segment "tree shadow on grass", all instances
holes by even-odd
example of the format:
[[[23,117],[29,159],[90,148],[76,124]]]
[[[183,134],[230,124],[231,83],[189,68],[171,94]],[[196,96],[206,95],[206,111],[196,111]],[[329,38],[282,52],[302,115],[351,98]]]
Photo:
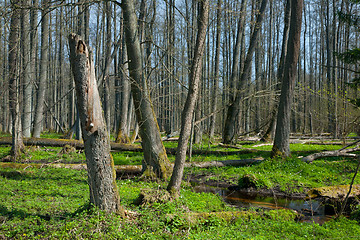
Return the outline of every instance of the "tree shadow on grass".
[[[62,212],[58,214],[50,213],[30,213],[25,211],[21,209],[15,209],[17,208],[10,209],[4,205],[0,203],[0,218],[4,217],[11,220],[12,219],[16,218],[24,220],[24,219],[37,217],[44,220],[49,221],[52,219],[65,220],[63,219],[75,218],[83,213],[91,214],[92,213],[96,210],[96,208],[88,202],[82,205],[77,209],[73,212]]]
[[[35,214],[29,213],[23,210],[19,209],[12,209],[10,210],[5,206],[1,204],[0,205],[0,216],[2,216],[11,219],[15,218],[24,219],[30,217],[36,217],[36,216],[42,219],[49,221],[51,218],[49,214]]]
[[[26,172],[21,170],[0,170],[0,176],[1,176],[8,179],[17,180],[23,180],[30,179],[28,180],[48,181],[50,180],[55,181],[60,181],[60,182],[64,181],[64,176],[58,176],[54,174],[49,173],[44,175],[42,174],[38,174],[30,172]],[[86,178],[82,179],[72,179],[72,181],[77,183],[80,184],[86,184],[87,186],[87,182]]]

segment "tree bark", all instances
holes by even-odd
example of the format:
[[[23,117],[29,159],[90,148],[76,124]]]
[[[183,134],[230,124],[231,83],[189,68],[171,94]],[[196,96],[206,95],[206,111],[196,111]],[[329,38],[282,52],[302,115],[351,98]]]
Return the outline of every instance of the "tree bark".
[[[124,18],[124,26],[128,60],[131,85],[131,89],[133,96],[136,115],[140,130],[139,133],[142,140],[142,147],[144,151],[144,158],[143,162],[144,168],[144,175],[150,176],[154,176],[165,179],[169,176],[171,169],[170,163],[167,157],[166,152],[161,140],[159,129],[153,108],[146,79],[144,79],[142,58],[138,33],[137,22],[133,0],[123,0],[121,6],[123,10]]]
[[[19,0],[16,0],[12,2],[11,9],[11,17],[9,37],[8,55],[9,77],[9,108],[11,113],[12,119],[12,141],[11,156],[13,161],[16,161],[20,154],[23,149],[22,134],[21,124],[21,120],[19,108],[19,99],[18,95],[19,83],[19,53],[20,19],[20,9],[18,9]]]
[[[209,12],[209,0],[203,0],[201,3],[199,18],[199,24],[198,33],[196,41],[194,56],[192,63],[190,74],[190,84],[188,93],[187,97],[182,114],[182,119],[181,130],[179,138],[173,173],[170,180],[169,184],[167,188],[170,192],[176,196],[179,193],[182,179],[188,143],[191,132],[191,122],[193,117],[194,111],[195,106],[198,95],[200,82],[200,78],[202,69],[202,55],[203,55],[207,29]]]
[[[34,124],[33,137],[40,137],[41,132],[43,127],[43,123],[44,107],[46,87],[47,75],[48,58],[49,44],[49,14],[48,10],[49,4],[49,0],[42,0],[42,12],[41,35],[41,47],[40,70],[40,74],[39,78],[37,94],[37,98],[35,112]]]
[[[128,131],[128,127],[131,123],[128,122],[128,113],[130,101],[131,100],[130,95],[129,82],[125,73],[125,69],[127,68],[127,60],[125,40],[123,39],[122,38],[120,45],[121,43],[121,48],[120,46],[121,52],[119,58],[119,63],[121,67],[118,72],[119,84],[121,86],[120,107],[119,105],[120,110],[119,121],[119,125],[116,140],[117,143],[129,143],[130,141]],[[123,36],[123,23],[121,23],[121,33]]]
[[[210,121],[209,137],[211,141],[212,140],[214,136],[215,132],[216,118],[217,107],[218,95],[219,80],[220,64],[220,60],[221,28],[221,10],[222,0],[218,0],[217,7],[217,14],[216,33],[215,54],[214,74],[212,100],[211,105],[212,103],[211,110],[211,111],[214,115],[211,116]]]
[[[291,0],[291,15],[288,45],[284,68],[280,100],[279,104],[275,136],[274,143],[272,150],[272,157],[279,156],[286,157],[290,156],[289,138],[290,132],[290,120],[292,99],[292,95],[295,83],[295,79],[297,72],[297,66],[300,48],[300,43],[301,27],[303,7],[303,0]]]
[[[31,133],[31,126],[32,104],[32,89],[31,70],[31,66],[30,51],[31,51],[29,43],[30,43],[30,9],[26,9],[26,8],[30,8],[31,4],[31,0],[23,0],[23,4],[25,9],[22,9],[22,40],[23,62],[23,78],[22,76],[23,82],[23,115],[22,128],[24,137],[30,137]]]
[[[95,75],[95,71],[91,55],[87,46],[83,40],[77,34],[71,34],[69,38],[70,56],[70,60],[75,83],[78,109],[81,122],[82,132],[84,142],[88,173],[88,180],[90,191],[90,202],[102,210],[109,212],[117,212],[124,216],[124,211],[120,205],[120,199],[115,179],[116,176],[114,168],[114,163],[110,151],[110,140],[107,132],[100,101]]]

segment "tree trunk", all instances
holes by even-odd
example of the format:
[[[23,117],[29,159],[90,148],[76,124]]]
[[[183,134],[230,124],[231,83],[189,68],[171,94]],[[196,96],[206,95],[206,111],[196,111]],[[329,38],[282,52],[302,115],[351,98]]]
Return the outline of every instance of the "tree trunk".
[[[18,94],[19,84],[19,53],[20,19],[20,9],[18,9],[19,0],[15,0],[11,6],[11,17],[9,37],[8,53],[9,75],[9,108],[11,113],[12,119],[12,141],[11,156],[13,161],[16,161],[20,154],[23,149],[22,134],[21,124],[21,120],[19,108],[19,98]]]
[[[127,68],[127,60],[126,51],[126,47],[124,39],[122,39],[121,44],[121,48],[120,46],[121,52],[119,58],[119,63],[121,67],[120,68],[118,73],[119,83],[120,87],[121,85],[121,92],[119,108],[120,112],[119,117],[119,125],[116,140],[117,143],[129,143],[130,141],[128,131],[128,125],[131,123],[128,123],[128,113],[130,100],[130,95],[129,82],[125,73],[125,72]],[[121,24],[121,33],[123,36],[123,24]]]
[[[49,0],[43,0],[42,5],[42,11],[41,34],[41,50],[40,69],[40,73],[37,92],[37,98],[35,112],[34,124],[33,137],[40,137],[43,125],[44,104],[45,100],[45,96],[47,76],[48,57],[49,45],[49,14],[48,10],[49,4]]]
[[[256,25],[252,34],[251,37],[249,46],[240,78],[237,84],[237,90],[241,90],[245,83],[245,82],[250,75],[250,72],[253,55],[261,28],[263,17],[267,4],[267,0],[262,0],[261,6],[256,21]],[[223,136],[223,143],[228,144],[233,141],[236,134],[237,129],[237,125],[239,116],[241,99],[241,94],[237,93],[235,96],[235,100],[232,102],[228,108],[224,129]]]
[[[134,2],[131,0],[124,0],[121,5],[123,10],[124,18],[124,26],[129,68],[129,73],[131,80],[131,89],[133,96],[136,115],[140,130],[140,136],[142,140],[142,145],[144,152],[144,158],[143,162],[144,168],[144,176],[154,176],[165,179],[169,176],[171,169],[170,163],[167,157],[166,152],[161,140],[159,129],[153,108],[146,79],[144,78],[141,52],[137,26],[137,18],[135,13]]]
[[[109,0],[104,2],[105,6],[106,21],[105,40],[105,55],[103,71],[102,77],[103,89],[103,105],[106,125],[109,132],[111,131],[110,118],[110,78],[109,73],[111,61],[111,40],[112,36],[111,31],[111,16],[112,12]]]
[[[216,32],[215,59],[214,74],[213,87],[212,94],[211,111],[214,115],[210,117],[210,125],[209,134],[210,140],[212,140],[214,136],[215,132],[216,118],[217,106],[218,92],[220,65],[220,55],[221,33],[221,10],[222,0],[218,0],[217,7],[217,15]]]
[[[238,21],[238,25],[236,41],[234,49],[233,58],[232,71],[230,81],[230,91],[229,95],[230,101],[234,101],[235,97],[237,93],[237,88],[239,73],[240,53],[243,30],[245,22],[245,17],[246,13],[245,9],[247,4],[247,0],[242,0],[240,11],[240,17]],[[242,70],[241,68],[240,71]]]
[[[290,4],[290,0],[286,0],[285,12],[284,19],[284,28],[282,42],[282,47],[279,65],[278,64],[278,69],[277,78],[278,82],[276,86],[275,90],[278,91],[281,89],[281,83],[282,77],[284,70],[284,63],[286,55],[287,50],[288,38],[290,19],[290,10],[291,12]],[[271,113],[271,117],[268,128],[267,129],[263,135],[261,139],[263,141],[269,141],[276,125],[276,120],[278,105],[278,98],[276,95],[275,99]]]
[[[290,119],[291,111],[292,95],[295,83],[295,79],[297,71],[297,67],[298,59],[300,48],[300,42],[301,28],[302,16],[303,0],[291,0],[291,15],[289,35],[287,52],[284,67],[284,71],[282,83],[281,93],[278,112],[276,129],[274,143],[272,150],[272,157],[277,156],[281,156],[286,157],[290,156],[289,138],[290,132]]]
[[[114,168],[114,163],[110,151],[110,140],[106,129],[106,125],[104,121],[95,75],[95,71],[90,52],[84,41],[77,34],[71,34],[69,38],[70,56],[70,60],[76,88],[78,109],[81,121],[82,133],[84,141],[88,173],[88,180],[90,191],[90,202],[102,210],[109,212],[117,212],[124,215],[124,211],[120,205],[120,199],[115,179],[116,176]]]
[[[196,41],[194,56],[192,63],[190,74],[190,84],[188,93],[187,97],[182,114],[182,119],[181,130],[179,138],[173,173],[168,186],[167,189],[176,196],[179,192],[183,175],[183,171],[185,162],[187,147],[189,139],[191,132],[191,122],[193,117],[197,96],[199,91],[200,79],[202,68],[202,57],[204,50],[205,41],[206,37],[206,32],[208,23],[209,7],[209,0],[203,0],[201,3],[199,18],[199,24],[198,33]]]
[[[29,45],[30,41],[30,9],[23,9],[22,12],[22,40],[23,62],[23,78],[22,76],[23,82],[23,115],[22,128],[24,137],[30,137],[31,133],[31,126],[32,104],[32,90],[31,69],[31,64],[30,53],[31,50]],[[23,0],[24,7],[28,8],[32,5],[30,0]]]

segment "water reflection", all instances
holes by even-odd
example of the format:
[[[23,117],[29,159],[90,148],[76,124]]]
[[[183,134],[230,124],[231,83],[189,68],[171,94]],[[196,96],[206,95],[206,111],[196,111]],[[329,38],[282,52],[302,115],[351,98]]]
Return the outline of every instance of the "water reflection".
[[[268,209],[291,209],[297,211],[305,216],[300,221],[307,222],[315,222],[321,224],[331,219],[332,217],[331,215],[327,215],[325,211],[325,207],[319,201],[315,200],[308,200],[294,199],[282,198],[263,196],[252,193],[247,193],[240,191],[229,190],[224,188],[220,188],[212,187],[205,185],[198,185],[193,189],[197,192],[211,192],[219,195],[223,197],[224,201],[229,204],[236,206],[240,208],[257,207]]]

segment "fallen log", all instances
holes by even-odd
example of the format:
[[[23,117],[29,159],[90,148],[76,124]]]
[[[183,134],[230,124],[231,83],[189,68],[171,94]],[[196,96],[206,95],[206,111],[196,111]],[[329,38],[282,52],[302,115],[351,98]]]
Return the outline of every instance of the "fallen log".
[[[241,149],[245,149],[244,148],[237,146],[227,144],[219,143],[219,146],[225,148]]]
[[[76,140],[70,139],[59,139],[37,138],[23,138],[24,144],[28,146],[42,146],[59,147],[63,147],[67,145],[74,147],[77,149],[83,149],[84,147],[83,141]],[[251,153],[259,151],[255,149],[244,149],[237,151],[214,151],[197,149],[192,151],[193,154],[204,155],[218,155],[222,156],[229,155],[246,154]],[[111,151],[128,151],[141,152],[142,150],[141,146],[132,144],[126,144],[111,142]],[[0,140],[0,145],[11,145],[12,141],[11,137],[2,137]],[[176,148],[167,148],[166,150],[167,154],[174,155],[176,154]]]
[[[232,160],[217,161],[199,162],[195,162],[185,163],[185,167],[196,167],[203,168],[216,167],[235,166],[233,167],[241,166],[245,166],[247,165],[259,163],[263,161],[265,159],[261,158],[254,158],[256,159],[252,159]]]
[[[246,154],[258,152],[260,150],[254,149],[244,149],[237,151],[222,151],[216,150],[212,151],[210,150],[193,149],[192,152],[192,154],[201,155],[213,155],[224,156],[233,155]],[[167,148],[166,150],[167,154],[174,155],[176,155],[176,148]]]
[[[39,138],[23,138],[23,141],[25,145],[30,146],[42,146],[59,147],[63,147],[67,145],[74,147],[78,149],[83,149],[84,145],[83,141],[76,140],[70,139],[59,139]],[[111,142],[111,150],[120,151],[142,151],[141,147],[137,145],[126,144],[118,143]],[[4,137],[0,138],[0,145],[11,145],[12,141],[11,137]]]
[[[360,147],[354,147],[356,148],[343,149],[331,151],[326,151],[312,154],[302,158],[302,161],[309,163],[317,159],[327,157],[355,157],[358,155],[353,153],[353,152],[360,151]]]
[[[45,163],[41,164],[37,163],[22,163],[4,162],[0,162],[0,168],[7,168],[24,169],[32,167],[37,168],[49,167],[60,168],[65,168],[77,170],[83,170],[87,169],[85,164],[76,164],[54,163]],[[185,167],[189,168],[190,167],[206,168],[213,167],[238,166],[244,166],[252,164],[260,163],[264,158],[258,158],[256,159],[229,160],[221,161],[197,162],[185,163]],[[114,166],[117,176],[118,177],[125,174],[140,174],[142,171],[142,165],[116,165]]]
[[[17,169],[38,168],[50,167],[57,168],[64,168],[76,170],[86,170],[87,168],[86,164],[75,164],[53,163],[47,163],[43,164],[35,163],[18,163],[4,162],[0,162],[0,168],[12,168]],[[118,177],[124,174],[140,174],[142,171],[142,166],[140,165],[116,165],[114,166],[116,173]]]
[[[313,199],[314,198],[322,197],[334,199],[343,200],[349,191],[350,185],[337,185],[339,186],[335,186],[321,187],[312,189],[307,193],[308,197]],[[353,185],[351,191],[352,192],[349,194],[349,198],[360,197],[360,185]]]

